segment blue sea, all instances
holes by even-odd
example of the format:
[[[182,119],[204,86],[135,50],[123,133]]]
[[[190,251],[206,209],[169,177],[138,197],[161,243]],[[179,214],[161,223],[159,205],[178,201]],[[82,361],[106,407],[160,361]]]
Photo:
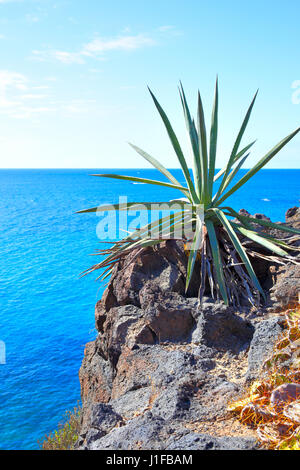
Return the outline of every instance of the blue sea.
[[[0,449],[38,449],[37,440],[56,428],[66,410],[73,408],[80,399],[78,372],[83,357],[84,345],[95,338],[94,317],[94,304],[101,296],[104,287],[94,281],[96,276],[79,277],[80,273],[96,261],[90,254],[100,247],[95,228],[99,220],[95,214],[75,214],[75,211],[105,203],[117,202],[118,194],[127,195],[129,201],[162,201],[182,196],[175,190],[93,177],[88,175],[96,172],[119,173],[155,179],[159,176],[155,170],[99,170],[0,170],[0,340],[6,345],[6,364],[0,364]],[[243,207],[252,213],[264,213],[275,221],[284,220],[285,210],[299,204],[300,170],[263,170],[227,201],[237,210]],[[183,182],[179,170],[173,170],[176,178]]]

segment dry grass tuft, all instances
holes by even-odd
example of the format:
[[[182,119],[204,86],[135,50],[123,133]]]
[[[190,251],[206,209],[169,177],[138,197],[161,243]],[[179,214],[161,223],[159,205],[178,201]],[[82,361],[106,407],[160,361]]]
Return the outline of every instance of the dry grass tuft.
[[[242,423],[255,429],[259,440],[265,448],[277,450],[300,450],[300,308],[298,307],[284,312],[286,328],[274,347],[273,354],[264,362],[261,378],[253,383],[245,397],[229,405],[228,410],[238,415],[239,419]]]
[[[78,438],[80,427],[80,423],[81,407],[75,407],[73,411],[67,411],[65,414],[65,421],[58,424],[58,429],[48,435],[46,435],[44,441],[38,441],[41,450],[74,450],[74,446]]]

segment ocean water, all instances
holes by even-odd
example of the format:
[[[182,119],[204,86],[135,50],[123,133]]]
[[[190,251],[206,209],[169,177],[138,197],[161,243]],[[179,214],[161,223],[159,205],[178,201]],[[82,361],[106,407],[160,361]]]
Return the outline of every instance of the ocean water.
[[[56,428],[65,411],[74,407],[80,399],[78,372],[83,355],[85,343],[94,339],[96,332],[94,328],[94,304],[101,296],[104,287],[95,282],[95,276],[79,278],[79,274],[96,260],[88,255],[100,247],[95,229],[99,220],[95,214],[73,214],[78,210],[104,203],[117,202],[118,194],[127,195],[129,201],[167,200],[180,196],[176,190],[102,179],[88,176],[96,170],[0,170],[0,340],[6,345],[6,364],[0,364],[0,449],[38,449],[37,440]],[[247,183],[241,191],[227,200],[236,210],[244,208],[253,213],[264,213],[275,221],[284,219],[285,210],[299,204],[300,170],[263,170]],[[155,170],[122,170],[101,170],[156,179],[158,175]],[[174,175],[183,182],[179,170],[174,170]]]

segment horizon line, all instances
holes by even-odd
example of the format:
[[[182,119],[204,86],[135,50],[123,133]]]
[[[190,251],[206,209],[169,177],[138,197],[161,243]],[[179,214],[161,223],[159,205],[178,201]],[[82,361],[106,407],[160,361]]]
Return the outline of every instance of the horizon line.
[[[0,167],[0,171],[11,170],[92,170],[96,169],[107,170],[153,170],[159,171],[154,168],[134,167],[22,167],[12,168]],[[261,168],[260,171],[277,170],[300,170],[300,167],[282,167],[278,168]],[[183,170],[179,167],[173,168],[169,167],[168,170]],[[252,168],[242,168],[240,170],[249,170]],[[221,168],[215,168],[215,170],[220,170]],[[193,171],[193,168],[189,168],[190,171]]]

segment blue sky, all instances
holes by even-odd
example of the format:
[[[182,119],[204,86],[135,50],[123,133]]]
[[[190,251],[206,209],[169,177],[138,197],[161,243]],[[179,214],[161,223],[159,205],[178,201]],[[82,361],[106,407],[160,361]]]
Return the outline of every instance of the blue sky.
[[[99,0],[74,1],[30,0],[0,0],[0,132],[1,168],[60,168],[143,167],[148,165],[127,145],[128,140],[143,148],[171,168],[178,166],[162,124],[147,90],[147,84],[151,87],[166,111],[188,154],[187,137],[177,87],[180,79],[183,83],[191,108],[195,111],[197,89],[201,91],[209,125],[215,77],[218,72],[220,88],[220,135],[218,149],[219,167],[227,158],[244,114],[256,89],[260,91],[244,143],[258,139],[248,164],[253,163],[300,124],[299,0],[271,0],[245,2],[230,0],[216,0],[212,2],[201,0],[115,0],[111,2]],[[299,168],[300,137],[298,136],[269,164],[270,168]]]

